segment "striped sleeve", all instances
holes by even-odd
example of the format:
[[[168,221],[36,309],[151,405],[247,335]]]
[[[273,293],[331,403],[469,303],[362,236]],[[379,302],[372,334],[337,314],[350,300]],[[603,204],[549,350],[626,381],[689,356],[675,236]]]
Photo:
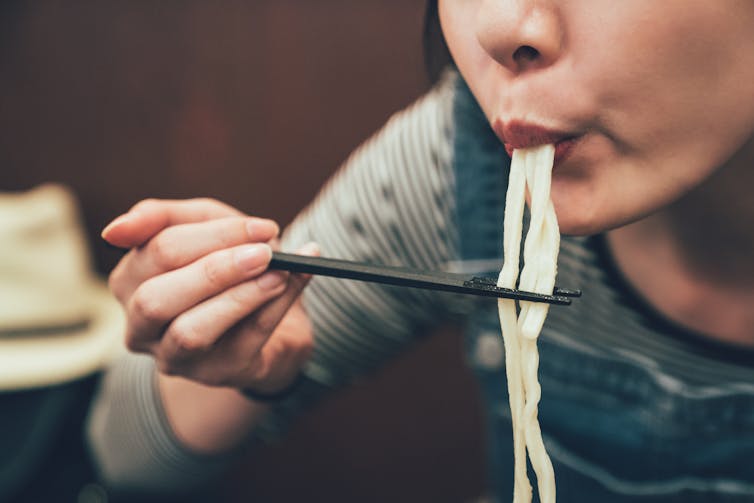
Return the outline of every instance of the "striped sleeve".
[[[87,431],[88,445],[101,478],[114,490],[138,493],[189,492],[220,473],[230,459],[230,455],[205,456],[186,449],[174,434],[164,411],[157,384],[157,375],[154,361],[150,356],[141,354],[127,354],[116,362],[104,377],[88,418]]]
[[[456,257],[457,242],[452,154],[452,109],[455,77],[450,73],[434,90],[406,110],[395,115],[382,130],[355,152],[310,205],[284,233],[283,249],[292,250],[309,240],[320,244],[323,256],[433,270],[444,269],[449,261]],[[304,373],[316,385],[311,388],[324,391],[346,384],[354,378],[371,371],[414,341],[430,327],[459,314],[455,295],[316,276],[304,292],[303,301],[314,327],[315,346],[313,356]],[[274,434],[301,405],[295,398],[274,412],[268,425]]]
[[[452,258],[457,241],[450,220],[454,212],[451,152],[453,79],[451,75],[413,106],[393,117],[383,129],[350,157],[309,208],[300,215],[284,234],[285,250],[311,240],[317,241],[327,256],[433,269]],[[308,285],[303,298],[315,330],[315,352],[296,394],[273,409],[258,436],[267,437],[281,431],[289,419],[326,392],[375,367],[414,340],[423,329],[445,317],[455,304],[446,301],[453,296],[317,277]],[[108,371],[92,406],[87,426],[89,448],[104,480],[115,489],[154,491],[188,490],[208,480],[226,466],[231,456],[201,456],[185,448],[173,433],[165,414],[157,385],[154,360],[149,356],[129,354]]]

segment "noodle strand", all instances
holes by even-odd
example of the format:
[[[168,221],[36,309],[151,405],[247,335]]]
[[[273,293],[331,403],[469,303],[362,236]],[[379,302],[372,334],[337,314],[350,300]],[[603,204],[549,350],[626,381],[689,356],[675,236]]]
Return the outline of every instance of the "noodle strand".
[[[525,435],[523,425],[524,397],[524,387],[521,368],[521,355],[517,324],[516,305],[515,301],[510,299],[498,299],[498,311],[504,340],[506,364],[506,373],[512,422],[514,454],[514,503],[527,503],[531,501],[532,490],[527,477]],[[504,263],[497,282],[498,287],[515,288],[519,270],[519,260],[523,213],[525,202],[526,177],[523,162],[524,152],[514,151],[509,178],[504,219]]]
[[[536,342],[548,312],[549,304],[521,302],[519,315],[517,317],[515,301],[499,299],[498,309],[506,354],[506,372],[511,410],[514,451],[514,503],[529,503],[533,495],[526,471],[526,452],[537,476],[538,493],[542,503],[555,503],[555,485],[552,464],[544,445],[537,416],[541,390],[538,380],[539,357]],[[554,287],[559,246],[559,232],[554,208],[550,199],[551,172],[554,159],[554,146],[546,145],[537,148],[514,150],[509,178],[504,221],[504,264],[498,279],[498,287],[515,288],[518,274],[524,200],[527,186],[531,197],[530,208],[530,221],[524,245],[524,262],[519,285],[520,289],[550,295]]]

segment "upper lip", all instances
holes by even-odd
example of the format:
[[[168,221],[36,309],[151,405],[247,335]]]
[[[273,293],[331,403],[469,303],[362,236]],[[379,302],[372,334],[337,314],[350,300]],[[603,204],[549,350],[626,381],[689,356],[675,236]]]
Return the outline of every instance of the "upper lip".
[[[555,144],[561,141],[573,138],[577,136],[577,134],[549,129],[545,127],[520,121],[514,120],[506,122],[498,119],[494,122],[493,127],[496,134],[506,146],[512,149],[527,148],[547,144]]]

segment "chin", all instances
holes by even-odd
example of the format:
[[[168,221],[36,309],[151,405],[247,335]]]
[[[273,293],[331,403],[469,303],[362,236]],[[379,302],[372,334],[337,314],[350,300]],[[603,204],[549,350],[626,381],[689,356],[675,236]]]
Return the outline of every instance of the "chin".
[[[588,236],[603,233],[632,223],[642,218],[646,214],[637,212],[625,213],[612,206],[595,206],[590,210],[588,205],[570,205],[566,206],[560,205],[555,200],[553,201],[561,234],[573,236]]]
[[[561,234],[571,236],[588,236],[598,234],[612,228],[611,226],[592,221],[585,221],[581,219],[562,218],[558,215],[558,223]]]
[[[586,236],[598,234],[630,223],[633,219],[622,212],[613,204],[602,204],[593,194],[581,192],[574,190],[566,191],[553,189],[552,198],[561,234],[575,236]]]

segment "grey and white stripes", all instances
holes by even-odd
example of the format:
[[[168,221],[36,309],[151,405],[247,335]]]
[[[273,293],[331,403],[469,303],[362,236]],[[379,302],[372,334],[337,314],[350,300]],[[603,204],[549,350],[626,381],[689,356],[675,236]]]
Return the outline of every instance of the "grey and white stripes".
[[[353,154],[315,200],[286,231],[283,244],[287,251],[311,240],[318,242],[324,256],[430,269],[447,269],[449,264],[459,264],[459,222],[457,218],[453,164],[453,101],[457,76],[450,73],[437,87],[407,110],[394,116],[384,128]],[[589,238],[562,238],[558,284],[584,289],[584,297],[568,308],[552,309],[542,334],[543,339],[605,359],[625,362],[653,377],[657,385],[690,396],[727,396],[735,393],[754,395],[754,365],[750,362],[715,356],[691,339],[674,336],[631,299],[631,295],[606,267],[604,254],[600,254]],[[264,426],[261,436],[281,432],[289,420],[321,395],[371,371],[411,343],[429,326],[466,315],[477,316],[479,304],[452,295],[316,277],[304,292],[304,303],[315,328],[315,351],[304,371],[309,381],[296,395],[273,409]],[[121,486],[180,487],[221,466],[226,460],[195,456],[180,446],[165,419],[154,383],[154,364],[148,357],[130,355],[111,369],[97,398],[89,426],[90,443],[105,477]]]
[[[285,235],[283,246],[292,249],[309,239],[318,242],[325,256],[435,270],[455,255],[456,239],[453,223],[453,187],[450,128],[452,110],[447,95],[452,82],[449,77],[441,86],[408,109],[392,118],[383,130],[354,153],[311,206],[295,221]],[[402,289],[315,276],[304,295],[304,303],[315,324],[316,344],[312,366],[318,366],[330,385],[341,384],[352,377],[376,366],[416,337],[419,327],[439,323],[450,305],[442,300],[451,298],[424,291]]]
[[[106,375],[89,416],[87,433],[90,449],[98,464],[99,475],[112,486],[138,492],[189,491],[215,476],[226,464],[229,456],[200,456],[184,448],[172,432],[163,408],[157,385],[154,360],[146,355],[130,354],[119,361]]]

